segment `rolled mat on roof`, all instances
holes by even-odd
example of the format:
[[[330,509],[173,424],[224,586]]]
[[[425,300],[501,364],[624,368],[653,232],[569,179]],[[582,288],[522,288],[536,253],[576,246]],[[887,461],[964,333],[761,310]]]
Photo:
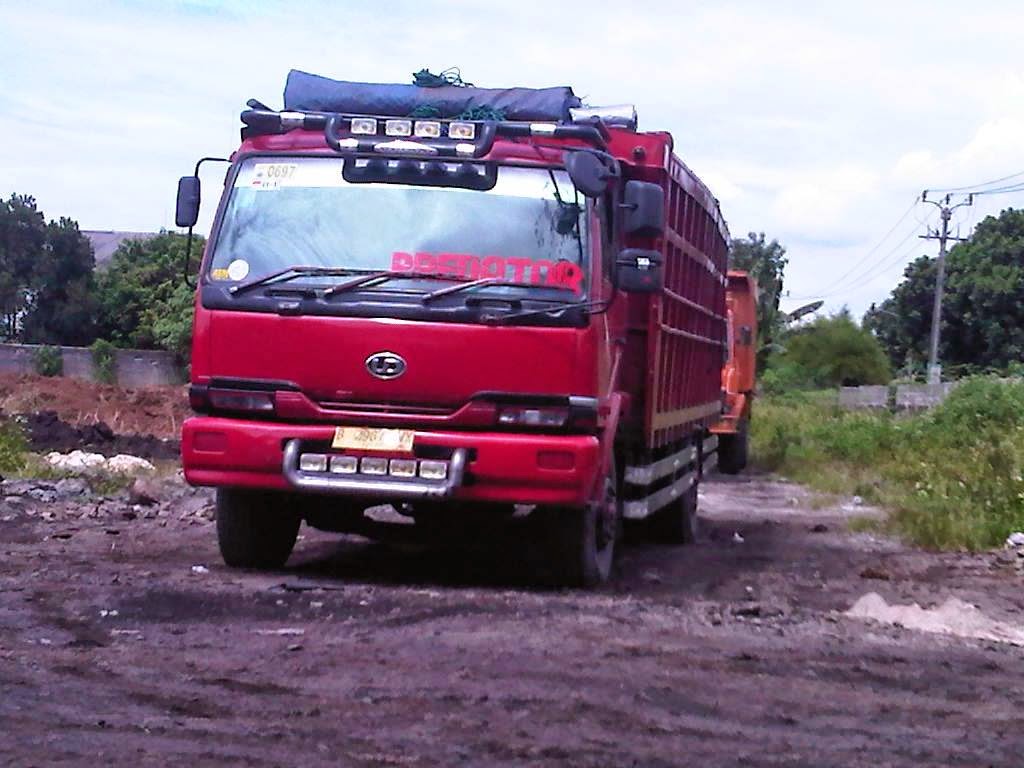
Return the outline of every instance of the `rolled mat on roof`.
[[[284,106],[285,110],[330,112],[407,117],[417,109],[429,108],[438,118],[456,118],[470,110],[484,107],[501,112],[508,121],[570,121],[569,109],[582,105],[580,99],[574,95],[570,87],[487,89],[472,87],[447,86],[430,88],[401,84],[379,84],[339,81],[292,69],[288,75],[284,92]]]

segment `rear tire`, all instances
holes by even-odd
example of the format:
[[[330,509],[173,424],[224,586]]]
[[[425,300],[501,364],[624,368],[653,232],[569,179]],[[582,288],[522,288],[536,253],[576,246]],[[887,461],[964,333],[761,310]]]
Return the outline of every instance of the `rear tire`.
[[[729,435],[719,435],[718,442],[718,470],[725,474],[738,474],[747,466],[749,449],[749,423],[747,419],[741,419],[738,424],[736,433]]]
[[[699,518],[697,513],[698,499],[698,485],[696,481],[683,495],[665,507],[653,513],[649,519],[651,538],[659,543],[674,544],[693,544],[699,536]]]
[[[224,561],[229,567],[263,569],[275,569],[283,566],[293,550],[301,521],[300,513],[288,509],[285,495],[256,490],[220,488],[216,495],[216,522],[219,548]]]

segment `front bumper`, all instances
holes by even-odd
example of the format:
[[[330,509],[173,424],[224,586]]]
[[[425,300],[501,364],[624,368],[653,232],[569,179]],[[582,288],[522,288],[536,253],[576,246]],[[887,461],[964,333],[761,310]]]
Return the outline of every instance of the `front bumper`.
[[[184,422],[182,434],[182,456],[186,480],[193,485],[247,487],[330,494],[382,501],[450,498],[455,500],[528,504],[582,505],[591,499],[600,465],[600,445],[596,436],[529,434],[493,432],[415,431],[414,451],[446,452],[451,468],[445,482],[408,481],[389,478],[328,478],[298,471],[294,458],[303,445],[328,445],[334,433],[333,425],[299,425],[199,415]],[[286,450],[290,443],[293,447],[287,457]]]

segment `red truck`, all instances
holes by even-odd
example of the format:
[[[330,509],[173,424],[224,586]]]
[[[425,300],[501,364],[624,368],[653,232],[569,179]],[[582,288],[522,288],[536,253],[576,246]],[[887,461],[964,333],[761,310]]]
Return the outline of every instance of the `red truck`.
[[[228,566],[279,568],[290,556],[301,522],[332,532],[359,530],[366,509],[388,503],[423,527],[468,518],[499,521],[530,507],[553,578],[561,585],[592,586],[608,580],[624,520],[644,520],[662,541],[686,543],[696,536],[698,482],[715,459],[717,437],[709,431],[723,415],[722,366],[729,350],[726,312],[728,232],[714,196],[674,153],[668,132],[638,132],[633,109],[584,109],[569,89],[438,89],[341,83],[292,72],[281,112],[250,101],[202,262],[195,303],[190,400],[196,414],[182,426],[182,457],[188,482],[217,488],[217,533]],[[176,223],[191,230],[200,210],[198,169],[179,183]]]

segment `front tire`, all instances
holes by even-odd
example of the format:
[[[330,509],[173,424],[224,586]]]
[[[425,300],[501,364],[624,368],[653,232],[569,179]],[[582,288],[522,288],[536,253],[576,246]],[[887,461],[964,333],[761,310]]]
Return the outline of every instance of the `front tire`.
[[[283,566],[294,548],[301,520],[299,513],[288,509],[283,495],[264,491],[222,488],[216,493],[216,522],[219,548],[224,561],[229,567],[263,569],[275,569]]]
[[[607,582],[612,575],[617,541],[620,537],[622,519],[621,480],[614,466],[605,481],[604,499],[581,508],[559,508],[544,510],[547,544],[554,585],[575,588],[592,588]]]

